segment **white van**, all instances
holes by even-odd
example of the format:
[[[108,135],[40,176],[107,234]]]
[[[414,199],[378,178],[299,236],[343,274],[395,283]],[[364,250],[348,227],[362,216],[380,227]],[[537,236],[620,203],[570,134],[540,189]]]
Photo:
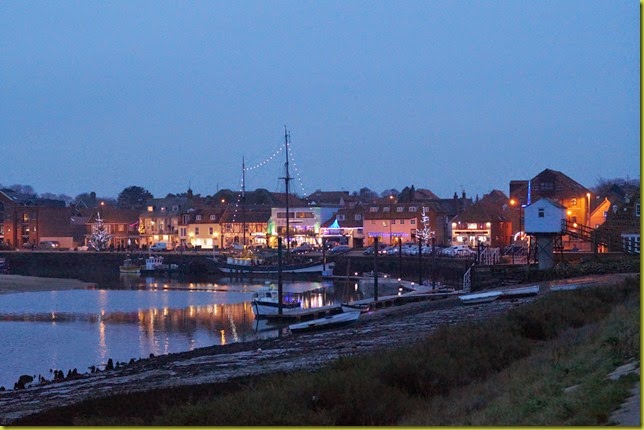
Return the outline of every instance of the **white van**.
[[[167,243],[165,242],[158,242],[150,246],[150,250],[153,251],[167,251]]]

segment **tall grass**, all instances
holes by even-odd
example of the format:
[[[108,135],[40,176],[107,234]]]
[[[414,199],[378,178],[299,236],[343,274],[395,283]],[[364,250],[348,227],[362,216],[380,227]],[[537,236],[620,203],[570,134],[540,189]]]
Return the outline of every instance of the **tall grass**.
[[[606,381],[606,374],[617,365],[633,357],[639,357],[639,279],[627,281],[620,286],[553,293],[492,320],[456,326],[444,326],[423,341],[406,348],[384,350],[376,354],[346,357],[319,371],[279,374],[260,379],[251,386],[231,394],[190,399],[159,407],[155,418],[144,423],[156,425],[265,425],[270,426],[303,425],[311,426],[354,425],[366,426],[385,425],[590,425],[605,423],[611,408],[625,397],[629,381]],[[88,425],[115,422],[114,418],[76,417],[75,424]],[[120,420],[120,425],[141,424],[141,417]]]

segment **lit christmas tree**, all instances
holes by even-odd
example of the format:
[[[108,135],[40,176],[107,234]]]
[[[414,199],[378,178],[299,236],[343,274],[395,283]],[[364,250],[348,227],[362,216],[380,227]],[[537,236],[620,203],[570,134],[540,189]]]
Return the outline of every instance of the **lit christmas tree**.
[[[433,233],[429,225],[429,217],[426,213],[426,209],[427,208],[423,207],[421,216],[421,220],[423,228],[417,230],[417,235],[420,239],[423,246],[427,245],[430,238],[432,237]]]
[[[108,233],[103,221],[100,216],[100,212],[97,212],[96,222],[92,225],[92,234],[89,241],[89,245],[94,249],[98,251],[102,251],[107,249],[111,239],[112,235]]]

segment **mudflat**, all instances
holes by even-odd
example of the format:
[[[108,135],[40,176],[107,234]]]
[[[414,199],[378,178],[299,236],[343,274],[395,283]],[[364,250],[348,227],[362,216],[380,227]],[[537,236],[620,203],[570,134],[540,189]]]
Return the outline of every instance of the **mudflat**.
[[[73,279],[50,278],[4,274],[0,276],[0,294],[26,292],[47,291],[60,290],[81,289],[94,288],[95,284]]]

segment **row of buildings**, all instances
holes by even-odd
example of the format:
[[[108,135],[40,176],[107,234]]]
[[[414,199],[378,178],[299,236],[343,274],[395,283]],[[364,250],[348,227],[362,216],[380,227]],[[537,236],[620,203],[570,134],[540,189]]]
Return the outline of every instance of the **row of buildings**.
[[[158,242],[165,242],[169,249],[181,246],[205,249],[229,248],[234,242],[250,246],[277,247],[277,237],[285,237],[288,223],[291,246],[304,243],[319,245],[331,242],[359,248],[370,245],[377,236],[380,242],[393,245],[425,238],[440,246],[459,244],[503,247],[522,240],[525,207],[541,199],[549,199],[566,208],[566,220],[613,237],[612,242],[619,249],[622,235],[636,235],[639,243],[639,194],[628,196],[616,189],[604,196],[595,195],[589,190],[561,172],[547,169],[530,179],[510,181],[508,195],[497,189],[481,197],[469,198],[464,191],[449,198],[440,198],[429,190],[406,187],[398,195],[381,198],[364,198],[344,192],[317,191],[303,198],[289,195],[287,223],[286,195],[260,189],[243,193],[223,190],[211,197],[194,196],[191,190],[180,196],[149,199],[142,209],[120,208],[99,203],[96,207],[68,206],[59,201],[33,198],[20,198],[9,190],[0,190],[0,243],[6,248],[22,248],[36,245],[43,241],[58,241],[63,249],[87,245],[98,224],[102,224],[111,237],[111,246],[117,249],[146,247]],[[568,249],[590,250],[591,244],[581,237],[564,237],[563,247]]]

